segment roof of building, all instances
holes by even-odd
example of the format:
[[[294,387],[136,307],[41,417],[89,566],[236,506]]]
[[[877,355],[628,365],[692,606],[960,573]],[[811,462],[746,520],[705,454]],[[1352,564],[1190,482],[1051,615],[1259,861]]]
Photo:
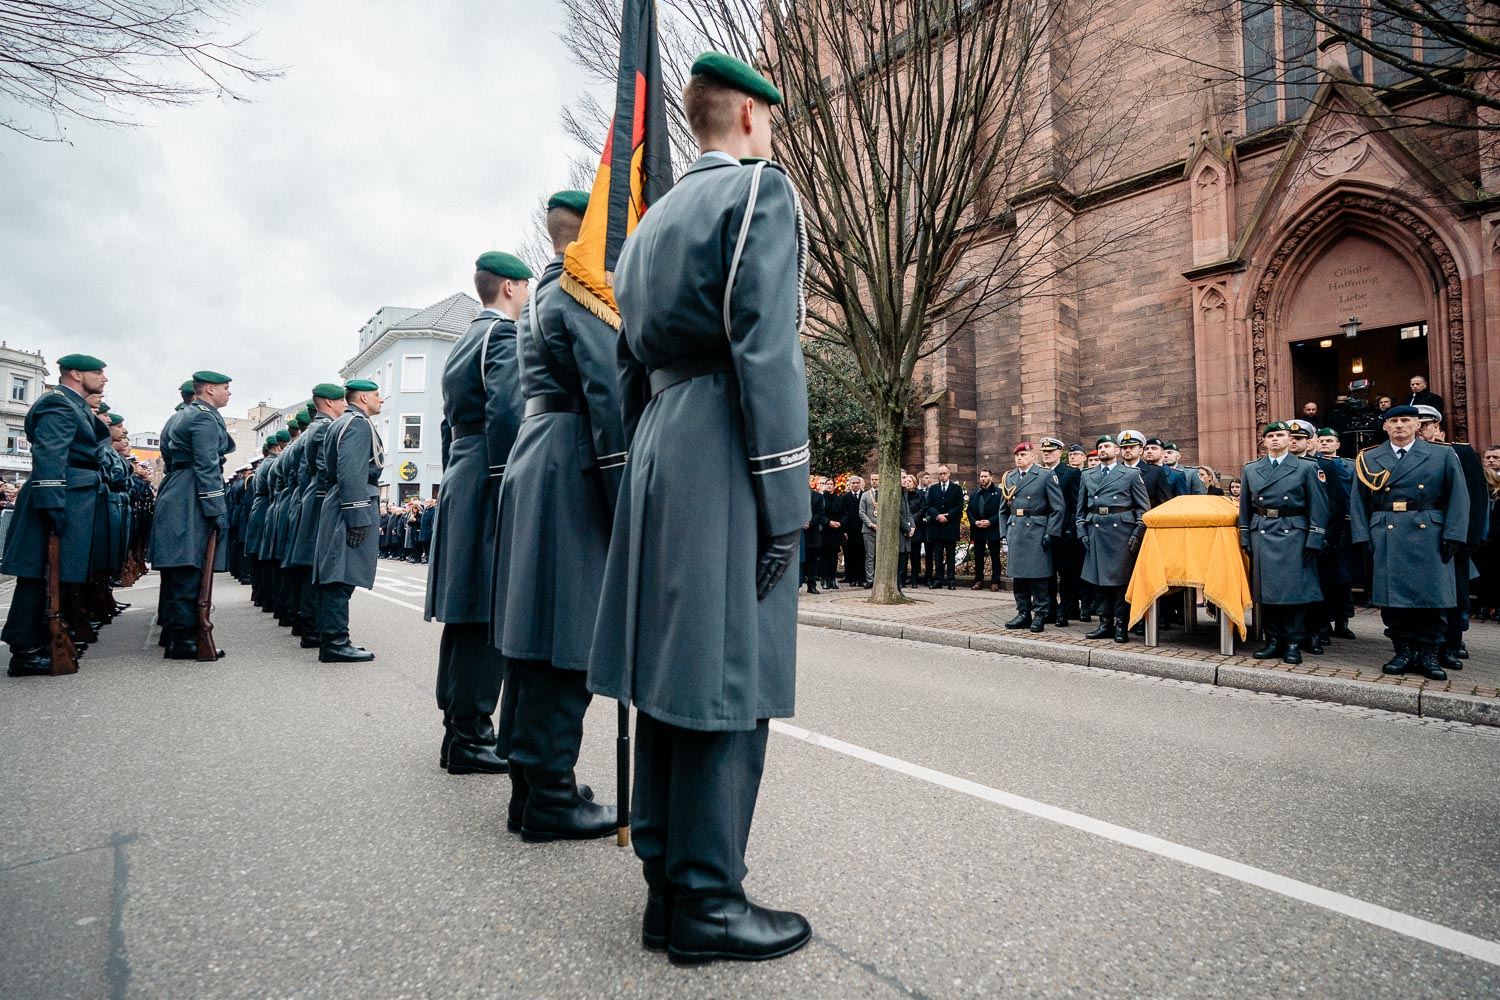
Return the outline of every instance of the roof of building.
[[[430,330],[458,334],[463,334],[480,310],[480,305],[475,299],[464,293],[457,293],[388,326],[385,330],[415,331]]]

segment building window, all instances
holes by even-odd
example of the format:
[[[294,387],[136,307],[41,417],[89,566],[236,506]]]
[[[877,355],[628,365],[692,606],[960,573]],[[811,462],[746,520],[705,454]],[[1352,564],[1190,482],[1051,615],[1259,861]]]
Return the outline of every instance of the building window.
[[[7,430],[6,452],[13,455],[29,452],[29,445],[24,436],[24,427],[15,425],[8,425]]]
[[[10,398],[12,402],[26,402],[29,395],[30,378],[14,375],[11,377]]]
[[[425,355],[402,355],[400,391],[405,393],[425,391],[425,383],[426,359]]]
[[[400,451],[420,451],[422,447],[422,418],[420,414],[403,414],[400,419]]]

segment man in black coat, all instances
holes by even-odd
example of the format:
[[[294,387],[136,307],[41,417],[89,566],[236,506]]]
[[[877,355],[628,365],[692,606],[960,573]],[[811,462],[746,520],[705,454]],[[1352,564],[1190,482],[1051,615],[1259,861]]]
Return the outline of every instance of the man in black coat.
[[[428,562],[433,526],[435,520],[437,503],[435,499],[430,499],[424,503],[420,523],[419,546],[418,550],[420,561],[424,563]]]
[[[1062,535],[1051,542],[1054,571],[1048,585],[1049,623],[1065,627],[1070,619],[1083,621],[1079,591],[1084,552],[1077,536],[1076,524],[1081,478],[1080,471],[1062,460],[1066,444],[1056,437],[1043,437],[1040,442],[1041,467],[1056,474],[1063,494],[1064,518]]]
[[[975,581],[971,589],[980,590],[985,588],[984,573],[987,557],[991,567],[990,589],[996,592],[1000,591],[1000,542],[1001,538],[1000,515],[1002,500],[1000,488],[994,483],[990,469],[981,469],[979,476],[979,488],[969,496],[968,515],[975,568]]]
[[[833,493],[833,481],[825,476],[820,481],[819,488],[823,498],[825,517],[823,541],[817,573],[826,590],[839,590],[836,578],[838,556],[845,542],[845,530],[852,524],[843,517],[844,496]]]
[[[1441,413],[1443,409],[1443,402],[1442,397],[1435,393],[1429,391],[1428,382],[1424,375],[1413,375],[1409,381],[1410,391],[1409,399],[1404,401],[1404,405],[1419,406],[1429,406]]]
[[[1455,577],[1457,603],[1446,611],[1445,635],[1439,651],[1439,663],[1446,670],[1461,670],[1469,654],[1463,642],[1463,633],[1468,627],[1470,592],[1470,569],[1472,556],[1484,539],[1487,527],[1489,494],[1482,461],[1476,451],[1468,443],[1448,443],[1458,458],[1469,497],[1469,513],[1468,534],[1464,547],[1456,552],[1452,560]],[[1441,429],[1442,416],[1438,409],[1424,404],[1417,407],[1420,414],[1419,436],[1429,442],[1443,445]]]
[[[938,482],[932,485],[927,492],[928,541],[936,549],[937,561],[929,587],[935,590],[945,582],[949,591],[955,588],[955,551],[960,532],[961,520],[964,509],[964,496],[962,487],[950,481],[950,468],[946,465],[939,465],[937,470]]]
[[[865,587],[869,583],[865,575],[865,550],[863,534],[859,516],[859,505],[864,486],[862,478],[856,475],[848,479],[845,493],[840,495],[839,518],[843,526],[844,538],[844,561],[845,565],[844,582],[855,587]]]
[[[828,519],[826,500],[820,488],[810,488],[811,515],[803,534],[803,559],[801,567],[802,581],[807,587],[807,593],[814,595],[819,593],[817,586],[822,557],[822,542]]]
[[[924,579],[922,562],[923,550],[926,544],[926,523],[925,518],[926,490],[917,485],[917,477],[907,473],[903,478],[903,487],[913,522],[913,532],[910,538],[909,547],[898,570],[898,582],[901,587],[920,584]]]

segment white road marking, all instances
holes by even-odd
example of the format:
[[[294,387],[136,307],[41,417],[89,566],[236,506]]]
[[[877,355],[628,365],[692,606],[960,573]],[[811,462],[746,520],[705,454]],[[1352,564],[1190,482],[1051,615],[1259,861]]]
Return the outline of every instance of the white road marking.
[[[412,604],[375,591],[362,588],[356,588],[356,593],[382,600],[411,609],[423,614],[425,610],[423,606]]]
[[[1495,965],[1500,967],[1500,942],[1492,941],[1375,904],[1157,837],[948,774],[775,720],[769,724],[772,730],[817,747],[836,752],[873,765],[1193,867],[1210,872]]]

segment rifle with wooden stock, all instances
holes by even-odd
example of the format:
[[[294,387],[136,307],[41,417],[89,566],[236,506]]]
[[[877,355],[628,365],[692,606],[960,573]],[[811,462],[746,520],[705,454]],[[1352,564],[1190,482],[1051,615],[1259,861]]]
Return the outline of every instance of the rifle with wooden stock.
[[[197,634],[196,661],[216,662],[218,658],[211,619],[214,568],[218,535],[218,528],[212,528],[209,533],[205,549],[205,558],[197,606]]]
[[[60,539],[56,532],[49,532],[47,544],[47,574],[48,602],[46,616],[49,632],[50,675],[55,676],[78,672],[77,650],[63,620],[60,573]]]

